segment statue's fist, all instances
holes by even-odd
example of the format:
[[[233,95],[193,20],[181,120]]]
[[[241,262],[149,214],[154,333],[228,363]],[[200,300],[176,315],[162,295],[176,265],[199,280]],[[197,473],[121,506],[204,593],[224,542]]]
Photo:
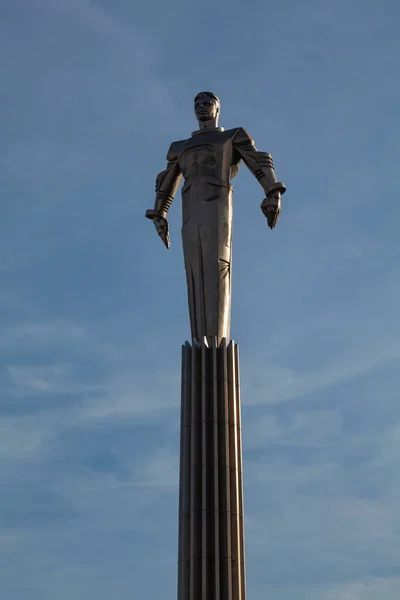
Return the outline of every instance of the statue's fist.
[[[158,234],[162,240],[167,249],[170,249],[170,244],[169,227],[167,219],[158,216],[153,218],[153,222]]]
[[[267,218],[268,226],[272,229],[274,228],[278,220],[281,210],[281,191],[274,190],[265,198],[261,204],[261,209],[263,213]]]

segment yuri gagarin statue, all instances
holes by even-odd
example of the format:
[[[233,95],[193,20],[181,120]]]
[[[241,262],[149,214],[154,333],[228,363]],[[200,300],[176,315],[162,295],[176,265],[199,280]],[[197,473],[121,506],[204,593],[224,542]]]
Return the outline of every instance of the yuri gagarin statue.
[[[232,228],[232,188],[231,181],[237,173],[242,160],[260,183],[266,195],[260,206],[270,229],[275,228],[281,209],[281,196],[286,190],[285,184],[276,180],[271,154],[257,151],[253,140],[243,128],[224,129],[218,126],[220,102],[217,96],[210,92],[201,92],[194,98],[194,108],[199,127],[189,138],[172,143],[167,154],[167,168],[156,177],[156,195],[154,208],[146,211],[146,217],[152,219],[158,234],[168,249],[170,242],[167,214],[182,179],[182,237],[187,286],[192,339],[199,340],[206,336],[209,343],[213,344],[216,337],[218,345],[223,338],[230,340]]]

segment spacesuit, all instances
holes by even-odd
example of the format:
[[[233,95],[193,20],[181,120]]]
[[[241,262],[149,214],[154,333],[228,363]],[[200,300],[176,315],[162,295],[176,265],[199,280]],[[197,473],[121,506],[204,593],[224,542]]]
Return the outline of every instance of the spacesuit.
[[[148,218],[167,218],[167,213],[183,176],[184,182],[182,190],[182,237],[187,286],[192,339],[199,340],[205,336],[212,344],[216,337],[218,345],[224,337],[228,342],[230,335],[232,231],[232,188],[231,181],[238,171],[241,159],[258,180],[268,198],[276,192],[283,193],[286,189],[284,184],[276,180],[271,154],[257,151],[252,139],[243,128],[226,129],[216,128],[195,131],[190,138],[172,143],[167,154],[167,168],[158,175],[156,182],[156,196],[154,208],[145,213]],[[280,207],[274,213],[270,227],[274,226],[279,215]]]

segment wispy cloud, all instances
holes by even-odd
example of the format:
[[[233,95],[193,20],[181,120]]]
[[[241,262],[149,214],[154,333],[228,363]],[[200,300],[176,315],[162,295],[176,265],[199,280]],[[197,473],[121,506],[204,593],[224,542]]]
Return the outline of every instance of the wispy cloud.
[[[380,578],[357,582],[353,582],[346,585],[341,586],[334,590],[327,591],[326,598],[328,600],[372,600],[376,598],[383,597],[388,600],[394,600],[397,596],[400,582],[399,578],[396,577],[392,578]]]

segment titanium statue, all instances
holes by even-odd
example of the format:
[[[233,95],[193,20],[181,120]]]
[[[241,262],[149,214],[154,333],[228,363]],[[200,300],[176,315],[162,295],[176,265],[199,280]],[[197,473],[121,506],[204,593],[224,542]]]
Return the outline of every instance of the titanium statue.
[[[170,244],[167,214],[183,176],[184,180],[182,191],[182,236],[188,295],[192,339],[199,340],[205,336],[213,344],[216,337],[218,345],[224,337],[229,342],[230,334],[231,291],[232,189],[230,181],[237,174],[241,159],[258,180],[267,196],[260,205],[271,229],[275,227],[281,210],[281,196],[285,191],[285,185],[276,179],[271,155],[257,150],[253,140],[243,128],[236,128],[225,131],[218,124],[220,101],[212,92],[201,92],[194,98],[194,107],[199,126],[190,138],[172,143],[167,154],[167,168],[156,177],[156,195],[154,209],[146,210],[146,217],[152,219],[158,233],[167,248]]]

